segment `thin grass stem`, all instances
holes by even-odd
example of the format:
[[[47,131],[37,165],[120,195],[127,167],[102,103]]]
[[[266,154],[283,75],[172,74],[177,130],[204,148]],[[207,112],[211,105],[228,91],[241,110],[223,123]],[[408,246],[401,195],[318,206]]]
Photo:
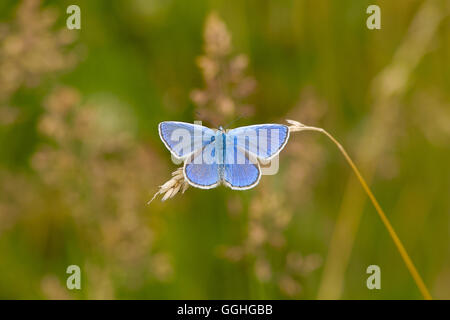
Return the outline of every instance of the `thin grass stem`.
[[[290,126],[291,132],[308,131],[317,131],[327,136],[339,149],[354,172],[357,178],[376,210],[398,250],[405,264],[425,300],[431,300],[432,298],[425,284],[406,250],[394,229],[383,210],[356,166],[346,151],[336,139],[324,129],[316,127],[306,126],[296,121],[288,120],[288,122],[293,126]]]

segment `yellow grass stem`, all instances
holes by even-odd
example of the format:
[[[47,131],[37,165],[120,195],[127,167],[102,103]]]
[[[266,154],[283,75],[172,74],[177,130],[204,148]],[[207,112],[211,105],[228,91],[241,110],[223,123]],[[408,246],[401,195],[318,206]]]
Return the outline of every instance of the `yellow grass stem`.
[[[417,270],[398,236],[383,210],[378,202],[364,179],[356,166],[348,154],[339,142],[330,134],[325,130],[321,128],[306,126],[294,121],[287,121],[293,125],[290,127],[292,132],[301,131],[317,131],[327,136],[339,149],[352,169],[376,210],[387,230],[398,250],[405,264],[425,300],[431,300],[432,298],[426,286]]]

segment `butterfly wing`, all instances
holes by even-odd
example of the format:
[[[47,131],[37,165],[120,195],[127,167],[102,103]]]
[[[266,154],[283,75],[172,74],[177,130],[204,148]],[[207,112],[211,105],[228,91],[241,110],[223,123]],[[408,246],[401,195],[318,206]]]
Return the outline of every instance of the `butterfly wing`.
[[[222,178],[225,184],[232,189],[237,190],[245,190],[253,188],[258,184],[261,177],[261,172],[259,164],[257,160],[236,145],[234,137],[227,137],[225,161],[222,165]]]
[[[185,179],[187,180],[189,184],[195,187],[203,189],[209,189],[217,187],[220,183],[221,179],[219,171],[219,164],[217,163],[216,152],[216,143],[211,143],[204,146],[201,150],[194,153],[186,159],[183,170]]]
[[[267,124],[242,127],[231,130],[226,134],[226,142],[220,143],[215,131],[200,125],[171,121],[159,123],[159,131],[161,139],[169,150],[176,158],[185,160],[183,172],[186,180],[193,186],[204,189],[209,189],[218,186],[222,181],[232,189],[243,190],[252,188],[258,184],[261,177],[261,172],[258,160],[270,160],[284,148],[289,138],[289,130],[287,126],[274,124]]]
[[[161,140],[173,155],[176,159],[185,159],[212,142],[215,134],[215,131],[204,126],[182,122],[170,121],[165,121],[160,123],[158,127]]]
[[[272,124],[263,124],[259,125],[254,125],[241,127],[230,130],[227,134],[230,138],[234,140],[238,148],[259,159],[265,161],[269,160],[276,156],[284,147],[286,145],[289,138],[289,129],[286,125]]]

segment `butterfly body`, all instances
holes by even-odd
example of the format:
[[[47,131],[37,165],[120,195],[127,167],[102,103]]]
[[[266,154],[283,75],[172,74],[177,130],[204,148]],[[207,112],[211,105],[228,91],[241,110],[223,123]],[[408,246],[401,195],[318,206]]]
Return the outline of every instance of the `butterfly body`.
[[[236,190],[244,190],[252,188],[258,184],[261,177],[261,173],[259,161],[269,160],[276,156],[287,143],[289,136],[289,129],[283,125],[271,124],[247,126],[229,130],[224,130],[221,126],[217,131],[200,125],[171,121],[159,123],[159,131],[161,139],[176,159],[184,160],[184,177],[192,186],[204,189],[210,189],[222,184]]]

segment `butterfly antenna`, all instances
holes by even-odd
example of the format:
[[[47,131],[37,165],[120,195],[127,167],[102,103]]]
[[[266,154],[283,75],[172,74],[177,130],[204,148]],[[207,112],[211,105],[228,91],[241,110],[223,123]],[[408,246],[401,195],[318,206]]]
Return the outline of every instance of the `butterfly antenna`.
[[[228,129],[230,125],[243,118],[244,118],[244,116],[241,116],[237,117],[237,118],[233,120],[224,127],[224,129]]]
[[[204,121],[210,124],[215,127],[218,127],[218,124],[210,119],[208,122],[208,120],[204,113],[201,112],[197,110],[195,112],[196,118],[203,122],[205,122]]]

